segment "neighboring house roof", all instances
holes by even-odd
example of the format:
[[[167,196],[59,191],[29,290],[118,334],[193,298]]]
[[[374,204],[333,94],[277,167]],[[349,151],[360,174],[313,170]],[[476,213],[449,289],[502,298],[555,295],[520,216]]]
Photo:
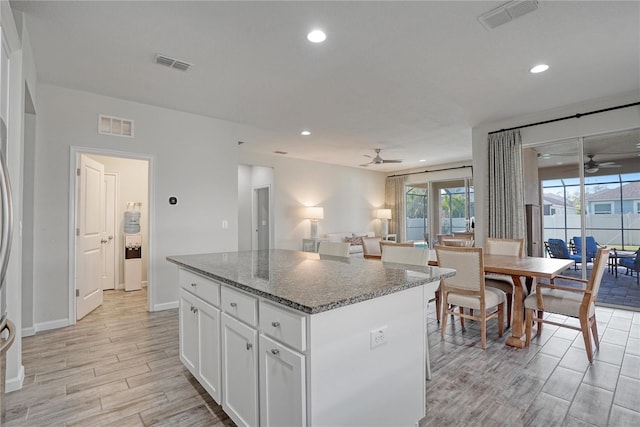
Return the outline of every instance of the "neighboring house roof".
[[[620,200],[620,188],[613,188],[600,191],[586,196],[587,201],[610,200]],[[622,187],[622,199],[640,199],[640,181],[625,183]]]
[[[564,204],[564,198],[555,194],[549,193],[543,193],[543,203],[546,204],[556,205],[563,206]]]

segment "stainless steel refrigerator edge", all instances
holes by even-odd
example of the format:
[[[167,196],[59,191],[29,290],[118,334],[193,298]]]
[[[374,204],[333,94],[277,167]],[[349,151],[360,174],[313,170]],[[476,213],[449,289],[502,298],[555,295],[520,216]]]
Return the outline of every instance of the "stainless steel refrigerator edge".
[[[5,355],[7,350],[12,344],[15,338],[15,327],[11,321],[7,319],[6,308],[6,289],[5,278],[10,254],[10,250],[12,235],[13,217],[10,182],[5,160],[7,128],[4,122],[0,117],[0,219],[1,223],[0,230],[0,408],[1,412],[0,421],[1,426],[5,415],[4,400],[5,378]]]

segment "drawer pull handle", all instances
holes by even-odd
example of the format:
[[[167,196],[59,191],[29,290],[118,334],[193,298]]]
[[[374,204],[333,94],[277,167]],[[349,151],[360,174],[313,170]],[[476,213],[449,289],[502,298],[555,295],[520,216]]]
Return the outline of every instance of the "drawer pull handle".
[[[233,302],[232,303],[231,301],[230,306],[235,308],[236,306],[237,308],[237,303]]]
[[[197,307],[196,309],[195,307],[193,310],[194,313],[197,313],[198,311]]]
[[[191,283],[192,288],[193,287],[196,287],[198,285],[195,283]]]
[[[280,326],[280,322],[276,321],[274,321],[271,323],[273,327],[278,327]]]
[[[246,350],[251,350],[253,346],[251,343],[246,343]]]
[[[281,352],[277,349],[271,349],[271,353],[274,355],[277,355]]]

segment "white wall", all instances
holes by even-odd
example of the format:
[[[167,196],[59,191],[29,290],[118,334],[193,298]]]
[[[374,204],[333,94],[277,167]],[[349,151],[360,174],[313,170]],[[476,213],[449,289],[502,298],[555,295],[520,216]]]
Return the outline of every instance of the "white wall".
[[[116,173],[118,175],[116,228],[117,232],[114,243],[117,249],[116,253],[119,275],[117,284],[121,288],[124,283],[124,255],[122,249],[124,245],[123,241],[124,231],[124,213],[127,209],[127,202],[141,202],[140,210],[141,214],[140,225],[140,233],[142,240],[142,281],[147,283],[148,250],[149,246],[148,229],[149,208],[148,197],[148,162],[143,160],[97,155],[89,155],[95,160],[103,164],[106,172]]]
[[[322,206],[324,210],[324,219],[319,221],[319,230],[320,236],[329,232],[354,231],[377,231],[379,220],[374,219],[374,209],[381,207],[384,203],[385,174],[378,172],[272,155],[258,155],[241,151],[241,163],[273,167],[274,179],[272,195],[275,237],[274,248],[301,250],[302,239],[309,236],[309,221],[302,217],[303,206]]]
[[[237,140],[254,131],[231,123],[204,117],[48,85],[40,85],[38,89],[38,115],[35,164],[34,243],[34,308],[36,325],[68,319],[69,260],[70,156],[70,147],[99,148],[150,156],[151,222],[149,259],[150,269],[149,286],[153,287],[151,304],[156,310],[177,305],[177,269],[165,259],[167,255],[192,253],[237,250]],[[135,138],[123,138],[97,134],[97,120],[100,113],[135,120]],[[178,198],[178,205],[168,205],[170,195]],[[222,230],[222,220],[230,221],[228,229]]]
[[[504,121],[479,124],[472,129],[472,140],[476,214],[476,240],[484,241],[488,224],[488,143],[487,138],[488,132],[571,115],[638,102],[640,98],[640,90],[568,106],[562,108],[540,112],[534,115],[515,117]],[[578,119],[572,119],[521,129],[521,135],[524,147],[540,143],[635,128],[640,124],[640,107],[636,106],[582,117]]]

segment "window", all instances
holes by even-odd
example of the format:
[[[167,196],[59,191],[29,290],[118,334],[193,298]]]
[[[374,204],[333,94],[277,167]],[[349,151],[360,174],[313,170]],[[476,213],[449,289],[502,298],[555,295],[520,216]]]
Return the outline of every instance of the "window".
[[[603,202],[605,203],[599,202],[601,203],[593,203],[593,213],[596,214],[609,214],[609,215],[613,213],[613,209],[612,208],[613,204],[609,202]]]
[[[406,225],[407,231],[407,240],[421,241],[426,239],[425,235],[428,231],[427,189],[419,187],[407,187],[406,198],[406,205],[407,221]]]

